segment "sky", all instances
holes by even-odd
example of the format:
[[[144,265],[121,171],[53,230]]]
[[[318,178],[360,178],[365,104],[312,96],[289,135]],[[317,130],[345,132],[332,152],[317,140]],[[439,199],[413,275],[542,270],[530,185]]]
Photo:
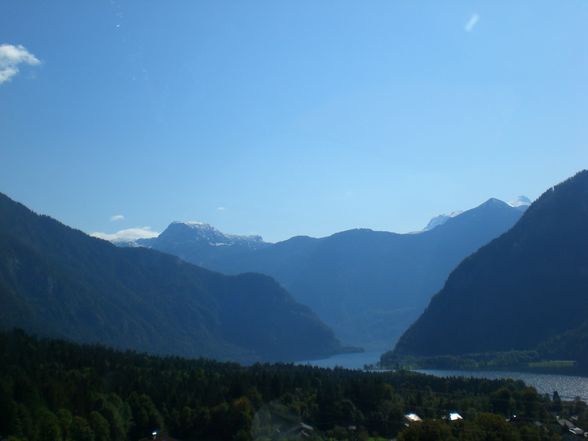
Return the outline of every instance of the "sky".
[[[473,208],[493,196],[508,201],[522,194],[534,199],[548,188],[588,166],[588,0],[541,1],[375,1],[318,0],[266,1],[78,1],[6,0],[0,3],[0,191],[33,209],[87,232],[157,234],[173,220],[203,220],[230,234],[260,234],[269,242],[297,235],[323,236],[354,227],[400,232],[418,231],[437,214]]]

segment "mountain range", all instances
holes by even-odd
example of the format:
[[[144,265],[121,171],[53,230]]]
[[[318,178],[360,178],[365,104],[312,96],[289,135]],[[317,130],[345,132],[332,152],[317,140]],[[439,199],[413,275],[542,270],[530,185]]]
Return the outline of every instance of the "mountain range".
[[[440,289],[452,269],[464,258],[514,225],[526,208],[523,197],[511,205],[496,199],[490,199],[474,209],[439,217],[421,232],[405,234],[359,229],[345,231],[323,238],[300,236],[273,244],[263,242],[259,236],[247,237],[226,235],[206,224],[174,222],[159,237],[139,240],[136,244],[176,255],[185,260],[212,270],[228,274],[247,272],[263,273],[275,278],[300,302],[309,306],[331,327],[342,341],[374,350],[389,348],[425,308],[432,295]]]
[[[186,261],[199,265],[206,265],[207,262],[228,256],[245,253],[262,249],[272,245],[263,241],[262,236],[248,236],[225,234],[207,223],[189,221],[187,222],[173,222],[156,238],[140,239],[130,242],[123,242],[118,244],[124,246],[141,246],[154,249],[182,257]]]
[[[222,275],[190,264],[176,257],[146,248],[121,248],[68,227],[49,217],[39,215],[0,193],[0,328],[19,327],[38,334],[161,354],[197,356],[244,361],[283,361],[307,359],[328,356],[343,350],[333,333],[309,308],[298,303],[272,278],[260,274]]]
[[[522,350],[535,350],[552,359],[569,359],[579,361],[588,367],[588,171],[582,171],[573,177],[548,190],[528,208],[522,217],[511,230],[488,244],[466,259],[452,272],[444,286],[433,298],[421,317],[405,332],[392,352],[383,359],[409,355],[418,356],[459,355],[474,353]]]

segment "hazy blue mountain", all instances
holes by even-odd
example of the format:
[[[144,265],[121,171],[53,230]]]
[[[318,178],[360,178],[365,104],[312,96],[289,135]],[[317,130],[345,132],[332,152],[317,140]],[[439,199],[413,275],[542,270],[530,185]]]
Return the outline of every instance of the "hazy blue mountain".
[[[152,248],[180,257],[185,260],[198,265],[204,265],[209,261],[224,256],[265,248],[271,244],[264,242],[261,236],[245,236],[225,234],[208,224],[199,222],[172,222],[158,237],[150,239],[140,239],[135,242],[136,245]]]
[[[588,171],[583,171],[547,191],[529,207],[517,224],[507,233],[496,239],[462,262],[451,274],[442,290],[434,296],[425,312],[400,339],[394,351],[395,355],[433,355],[532,349],[541,345],[543,353],[563,357],[571,355],[577,359],[588,355],[588,265]]]
[[[276,278],[298,301],[311,307],[336,333],[345,342],[374,349],[387,349],[420,314],[434,293],[440,289],[449,273],[462,259],[507,230],[519,219],[524,207],[516,208],[496,199],[491,199],[478,207],[450,217],[425,231],[414,234],[399,234],[361,229],[345,231],[320,239],[301,236],[274,244],[253,241],[244,246],[210,246],[215,240],[200,240],[200,232],[174,223],[156,239],[149,240],[145,245],[171,253],[208,268],[229,274],[245,272],[260,272]]]
[[[431,230],[445,223],[450,219],[457,216],[463,212],[461,211],[456,211],[449,214],[442,214],[438,215],[431,219],[425,227],[424,230],[425,231]]]
[[[173,256],[144,248],[119,248],[66,226],[46,216],[40,216],[0,193],[0,328],[20,327],[39,334],[68,338],[84,342],[99,342],[119,348],[128,348],[160,354],[174,354],[250,361],[259,360],[297,360],[329,355],[342,351],[338,340],[308,307],[299,304],[278,284],[268,276],[257,274],[226,276],[195,266]]]

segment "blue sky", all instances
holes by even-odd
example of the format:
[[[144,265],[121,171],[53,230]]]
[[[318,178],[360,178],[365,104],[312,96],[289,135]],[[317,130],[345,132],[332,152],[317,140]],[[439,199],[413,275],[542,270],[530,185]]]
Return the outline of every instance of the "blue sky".
[[[436,214],[470,208],[493,196],[507,201],[523,193],[531,198],[588,165],[588,1],[319,1],[63,1],[6,0],[0,9],[0,88],[0,191],[38,211],[88,232],[109,232],[146,225],[159,232],[172,220],[201,220],[233,233],[257,233],[273,241],[300,234],[321,236],[356,226],[402,232],[420,229]],[[7,53],[8,47],[24,49],[30,58]]]

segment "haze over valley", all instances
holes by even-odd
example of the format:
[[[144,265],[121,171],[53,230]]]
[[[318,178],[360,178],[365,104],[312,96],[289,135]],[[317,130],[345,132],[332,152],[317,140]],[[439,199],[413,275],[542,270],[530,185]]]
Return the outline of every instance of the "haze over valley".
[[[401,234],[363,229],[348,230],[323,238],[300,236],[273,244],[263,242],[260,236],[243,236],[227,235],[206,224],[195,222],[172,222],[158,237],[127,242],[115,242],[122,246],[141,246],[172,254],[196,265],[227,274],[254,272],[270,275],[283,285],[298,301],[311,307],[335,332],[343,342],[371,350],[386,350],[422,312],[430,299],[442,286],[450,271],[464,258],[514,225],[531,201],[522,196],[510,204],[492,198],[472,210],[434,217],[422,231],[406,234]]]
[[[574,441],[588,439],[588,25],[587,0],[513,2],[348,0],[148,1],[7,0],[0,3],[0,441]]]

